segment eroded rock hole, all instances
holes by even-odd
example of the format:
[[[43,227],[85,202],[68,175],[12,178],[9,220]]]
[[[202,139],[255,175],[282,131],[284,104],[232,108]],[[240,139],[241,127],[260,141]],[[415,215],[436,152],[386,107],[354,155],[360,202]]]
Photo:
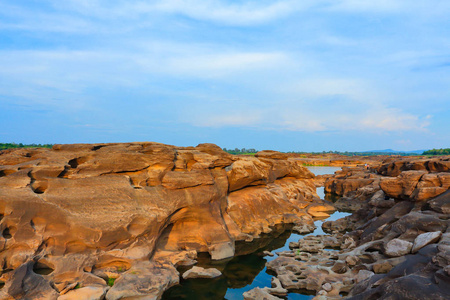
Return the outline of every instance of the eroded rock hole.
[[[5,286],[5,282],[0,281],[0,290]]]
[[[5,228],[2,233],[2,235],[5,239],[9,239],[12,238],[12,234],[10,228]]]
[[[51,274],[54,271],[54,267],[49,263],[44,261],[39,261],[35,263],[33,267],[33,272],[37,274],[43,275],[47,275]]]
[[[102,148],[103,147],[105,146],[103,145],[100,145],[92,147],[91,151],[92,149],[92,151],[96,151]]]
[[[68,164],[69,164],[71,168],[77,168],[77,167],[79,164],[76,158],[75,159],[69,160]]]
[[[47,181],[36,181],[31,184],[31,187],[34,193],[39,194],[43,194],[47,189],[48,185]]]
[[[77,158],[76,158],[69,160],[68,164],[69,164],[71,168],[76,168],[80,165],[84,163],[88,160],[88,157],[79,157]]]
[[[0,170],[0,177],[2,177],[12,174],[16,172],[15,170]]]
[[[67,167],[65,167],[65,168],[60,174],[59,173],[57,177],[60,178],[68,178],[68,172],[69,174]]]

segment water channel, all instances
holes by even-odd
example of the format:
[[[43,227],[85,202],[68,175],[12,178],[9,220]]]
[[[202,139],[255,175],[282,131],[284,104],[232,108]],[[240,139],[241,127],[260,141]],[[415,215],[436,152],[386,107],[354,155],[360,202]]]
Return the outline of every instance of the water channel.
[[[323,221],[336,220],[350,214],[343,212],[336,212],[325,220],[315,221],[316,229],[313,233],[301,235],[292,232],[289,226],[282,226],[275,228],[274,232],[265,239],[264,237],[257,242],[254,249],[250,254],[238,256],[231,259],[217,262],[211,260],[207,257],[199,256],[197,265],[205,268],[209,268],[213,267],[221,271],[223,275],[214,279],[193,279],[185,280],[181,279],[180,285],[175,286],[164,293],[162,300],[169,300],[181,299],[190,300],[214,300],[219,299],[236,300],[243,299],[243,293],[256,287],[270,287],[272,276],[266,269],[265,264],[278,256],[274,253],[289,250],[289,242],[295,242],[307,235],[315,235],[324,234],[321,227]],[[291,300],[310,299],[314,298],[314,293],[304,290],[289,293],[285,299]],[[325,167],[313,166],[307,168],[316,175],[332,174],[342,168],[336,167]],[[323,200],[325,196],[324,188],[322,187],[317,189],[318,194]],[[264,250],[268,250],[275,254],[273,257],[261,255]],[[240,245],[236,244],[236,248],[249,246],[244,244]],[[179,269],[182,274],[185,270]]]

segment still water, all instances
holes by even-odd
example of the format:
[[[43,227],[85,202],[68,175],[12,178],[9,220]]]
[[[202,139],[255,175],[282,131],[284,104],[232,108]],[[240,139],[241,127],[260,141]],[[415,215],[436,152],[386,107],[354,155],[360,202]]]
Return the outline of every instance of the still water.
[[[162,299],[167,300],[183,299],[190,300],[201,300],[222,299],[235,300],[243,299],[243,293],[256,287],[270,287],[272,275],[268,273],[265,266],[266,262],[274,259],[278,256],[274,253],[289,250],[288,246],[290,242],[297,241],[305,236],[323,234],[321,226],[324,221],[335,220],[349,215],[349,213],[341,212],[336,212],[327,219],[315,222],[316,230],[312,233],[304,235],[296,234],[291,231],[291,226],[279,226],[274,229],[274,233],[261,238],[252,253],[247,255],[237,256],[231,259],[217,262],[209,260],[209,257],[199,257],[197,266],[208,268],[213,267],[221,271],[223,275],[218,278],[212,279],[191,279],[185,280],[181,279],[180,285],[174,287],[165,292]],[[284,299],[294,300],[301,299],[312,299],[315,294],[305,290],[290,293]],[[332,174],[341,168],[338,167],[322,167],[315,166],[307,168],[317,175]],[[252,247],[246,243],[236,244],[236,249],[248,250],[244,248]],[[271,251],[276,255],[273,257],[265,256],[261,253],[265,250]],[[323,199],[325,196],[323,188],[318,188],[317,193]],[[179,269],[181,274],[187,269]]]

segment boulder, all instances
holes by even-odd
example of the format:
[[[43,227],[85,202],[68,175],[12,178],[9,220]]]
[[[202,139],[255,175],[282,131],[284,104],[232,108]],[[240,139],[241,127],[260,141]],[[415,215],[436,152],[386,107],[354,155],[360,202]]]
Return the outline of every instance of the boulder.
[[[200,278],[213,278],[221,276],[222,274],[220,271],[214,268],[210,268],[206,269],[201,267],[194,266],[182,275],[183,279]]]
[[[405,255],[410,253],[413,246],[414,245],[410,242],[399,239],[394,239],[390,241],[385,245],[384,254],[390,257],[396,257]]]
[[[442,235],[442,231],[438,231],[434,232],[428,232],[421,234],[415,238],[412,250],[412,254],[418,251],[425,246],[432,243],[436,243],[440,239]]]
[[[113,287],[106,293],[106,300],[116,300],[124,298],[137,298],[160,299],[160,298],[165,290],[179,283],[179,274],[172,265],[157,265],[151,262],[145,261],[141,261],[122,274],[121,277],[115,280]]]
[[[432,210],[433,210],[437,212],[446,214],[450,214],[450,191],[448,191],[433,199],[428,202]]]

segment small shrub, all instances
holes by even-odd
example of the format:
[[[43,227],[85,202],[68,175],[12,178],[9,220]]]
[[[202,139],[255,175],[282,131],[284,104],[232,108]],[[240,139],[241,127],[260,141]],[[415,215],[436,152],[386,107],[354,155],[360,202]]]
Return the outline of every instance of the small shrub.
[[[107,282],[108,286],[112,286],[111,287],[114,285],[116,278],[108,278]]]

